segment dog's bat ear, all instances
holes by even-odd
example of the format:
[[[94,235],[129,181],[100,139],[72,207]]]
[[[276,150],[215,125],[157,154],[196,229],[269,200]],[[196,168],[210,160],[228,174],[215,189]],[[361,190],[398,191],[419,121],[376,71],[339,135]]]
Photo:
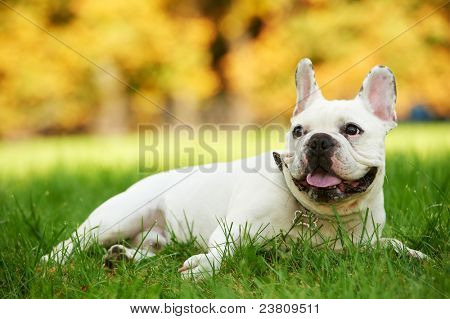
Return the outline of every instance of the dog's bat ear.
[[[312,62],[307,58],[303,58],[305,59],[300,60],[297,66],[295,77],[297,96],[296,106],[294,110],[293,116],[297,115],[302,111],[306,109],[315,99],[319,98],[323,98],[322,94],[319,88],[315,79],[315,74],[313,68]]]
[[[385,122],[390,123],[394,126],[397,119],[395,111],[396,95],[396,84],[394,75],[391,70],[387,67],[379,65],[371,69],[371,70],[364,80],[361,88],[358,94],[358,98],[360,98],[373,114]]]

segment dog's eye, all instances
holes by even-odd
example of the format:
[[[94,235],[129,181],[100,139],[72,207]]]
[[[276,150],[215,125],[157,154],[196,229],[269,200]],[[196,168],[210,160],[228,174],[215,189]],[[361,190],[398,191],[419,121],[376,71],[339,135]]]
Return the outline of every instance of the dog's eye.
[[[302,136],[303,134],[303,130],[302,126],[299,125],[299,126],[294,127],[293,132],[292,130],[292,134],[294,138],[298,138]]]
[[[344,129],[344,134],[352,136],[357,135],[362,133],[362,129],[357,126],[356,124],[350,123],[346,125]]]

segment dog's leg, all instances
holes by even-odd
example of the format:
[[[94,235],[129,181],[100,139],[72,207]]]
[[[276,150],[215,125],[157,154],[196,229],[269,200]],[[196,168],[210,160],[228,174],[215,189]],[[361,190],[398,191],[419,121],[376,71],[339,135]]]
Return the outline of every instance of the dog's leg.
[[[256,242],[261,240],[267,236],[266,227],[257,228],[258,222],[253,222],[254,228],[248,227],[251,223],[240,224],[236,222],[229,224],[231,226],[218,226],[211,236],[208,242],[208,249],[207,253],[192,256],[185,261],[179,271],[183,279],[203,279],[212,275],[220,269],[222,260],[225,255],[233,255],[235,250],[236,246],[242,243],[241,241],[248,238]]]
[[[424,259],[428,259],[429,257],[425,254],[419,251],[415,250],[409,248],[400,241],[396,239],[392,238],[379,238],[378,243],[383,247],[391,247],[396,251],[394,252],[400,253],[404,251],[410,256],[415,258]],[[375,246],[378,242],[374,242]]]
[[[159,225],[163,222],[157,201],[151,201],[145,202],[139,192],[130,189],[109,199],[97,208],[77,230],[72,234],[70,238],[60,243],[47,255],[42,258],[42,261],[52,260],[61,263],[65,262],[72,253],[74,249],[84,250],[96,242],[102,246],[107,247],[122,240],[133,238],[143,229],[148,229],[152,225]]]
[[[244,180],[237,181],[238,185],[228,205],[225,220],[219,221],[219,224],[210,236],[208,242],[208,250],[206,254],[194,255],[185,261],[179,271],[182,277],[195,279],[209,276],[220,269],[221,263],[224,256],[231,256],[240,245],[257,243],[273,237],[279,234],[280,230],[287,230],[292,227],[292,218],[286,218],[286,212],[294,212],[299,207],[289,191],[279,185],[284,182],[284,176],[275,171],[273,173],[246,174]],[[259,190],[255,197],[255,189]]]
[[[153,227],[150,231],[142,232],[131,239],[130,243],[133,247],[128,248],[122,245],[117,244],[110,247],[104,259],[105,261],[105,265],[111,268],[113,267],[115,262],[119,260],[136,261],[140,261],[140,260],[153,257],[159,251],[169,242],[168,236],[162,228],[158,227]]]
[[[237,239],[238,237],[230,232],[229,236],[226,236],[221,226],[218,226],[211,236],[208,242],[208,252],[204,254],[200,254],[192,256],[186,260],[178,271],[181,273],[182,278],[187,279],[203,279],[208,277],[220,269],[222,259],[225,253],[232,254],[233,252],[233,245],[230,241]]]
[[[73,252],[76,247],[82,250],[86,249],[90,244],[93,239],[94,241],[96,237],[96,232],[91,229],[86,229],[83,224],[75,232],[71,234],[70,238],[61,242],[52,249],[50,253],[42,257],[40,261],[46,262],[50,260],[60,263],[64,263],[67,259]]]

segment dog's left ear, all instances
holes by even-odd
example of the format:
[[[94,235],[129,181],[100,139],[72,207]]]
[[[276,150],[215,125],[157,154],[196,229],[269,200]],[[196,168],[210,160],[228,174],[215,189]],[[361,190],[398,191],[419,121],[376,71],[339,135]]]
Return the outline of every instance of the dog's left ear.
[[[298,114],[304,110],[315,100],[319,98],[323,98],[322,94],[318,86],[316,81],[312,63],[308,58],[303,58],[305,59],[300,60],[297,66],[295,77],[297,96],[296,106],[293,115],[294,116]]]
[[[391,70],[387,67],[379,65],[371,69],[371,70],[364,80],[361,88],[358,94],[358,96],[375,116],[387,123],[390,128],[395,127],[395,123],[397,119],[395,111],[396,95],[396,84],[394,75]]]

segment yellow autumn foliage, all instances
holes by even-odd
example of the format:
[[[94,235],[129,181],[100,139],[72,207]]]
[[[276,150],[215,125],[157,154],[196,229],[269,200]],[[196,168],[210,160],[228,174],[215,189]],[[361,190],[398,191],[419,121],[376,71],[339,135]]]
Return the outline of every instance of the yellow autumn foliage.
[[[400,118],[407,118],[412,107],[418,104],[427,105],[435,115],[444,118],[450,117],[449,86],[449,5],[437,9],[446,1],[343,1],[305,0],[301,1],[201,0],[184,1],[166,0],[143,1],[139,0],[48,0],[44,1],[5,1],[9,6],[0,3],[0,138],[45,134],[103,131],[114,128],[133,131],[138,123],[171,121],[197,124],[214,121],[252,122],[283,121],[289,117],[295,98],[293,75],[297,61],[303,57],[310,57],[315,66],[318,83],[323,86],[324,96],[331,99],[351,98],[356,94],[366,73],[375,64],[388,65],[396,74],[398,93],[397,107]]]

